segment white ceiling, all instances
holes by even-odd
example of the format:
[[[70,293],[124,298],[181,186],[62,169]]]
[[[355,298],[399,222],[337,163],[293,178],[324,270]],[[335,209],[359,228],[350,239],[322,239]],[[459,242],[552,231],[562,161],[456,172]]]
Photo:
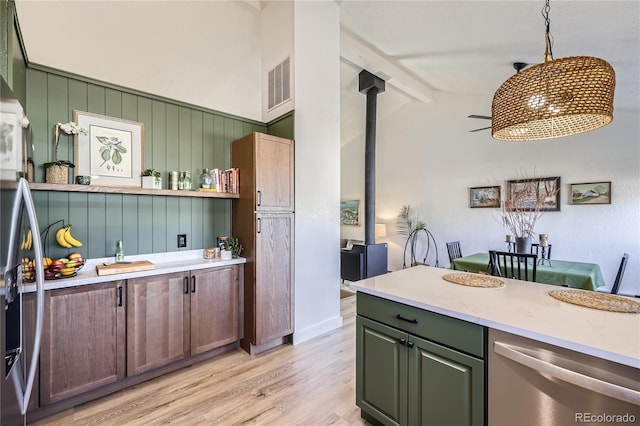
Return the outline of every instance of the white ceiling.
[[[379,119],[389,115],[411,101],[434,102],[448,93],[467,94],[486,98],[486,107],[460,113],[491,115],[491,97],[500,84],[515,72],[512,66],[513,61],[537,63],[542,61],[544,53],[544,21],[542,15],[544,0],[485,1],[378,1],[335,0],[341,8],[342,142],[347,142],[361,135],[364,124],[364,96],[358,92],[357,75],[364,68],[386,80],[387,89],[378,107]],[[615,108],[640,110],[640,1],[589,1],[551,0],[550,15],[554,57],[579,56],[596,56],[608,61],[616,71]],[[216,13],[216,24],[208,26],[206,38],[193,37],[189,42],[190,51],[229,52],[239,41],[228,40],[228,26],[241,20],[245,25],[252,23],[269,2],[263,1],[216,2],[156,2],[154,7],[161,7],[169,3],[182,6],[179,21],[187,25],[182,31],[197,34],[194,24],[203,22],[202,9],[193,5],[208,3],[238,8],[228,20]],[[18,14],[23,30],[44,25],[78,27],[84,21],[73,14],[99,2],[74,2],[17,0]],[[140,49],[140,27],[136,25],[91,24],[84,24],[78,37],[85,40],[100,40],[105,31],[116,32],[125,45],[101,51],[105,64],[116,63],[124,50]],[[71,46],[67,55],[51,41],[52,31],[29,31],[26,37],[27,51],[32,61],[55,66],[62,63],[60,57],[79,59]],[[144,27],[144,40],[165,40],[167,31],[176,31],[176,21]],[[176,87],[182,83],[174,79],[169,82],[176,93],[190,93],[195,88],[206,87],[211,81],[194,81],[194,77],[185,82],[189,87]],[[144,60],[153,64],[166,63],[166,51],[145,46]],[[130,16],[132,1],[109,2],[111,16],[119,16],[113,9],[121,8],[122,16]],[[215,57],[223,66],[238,66],[221,54],[209,56],[203,66],[216,70]],[[55,9],[60,14],[62,4],[68,20],[49,19]],[[469,119],[469,128],[482,127],[490,122]],[[162,89],[132,87],[162,94]],[[219,38],[209,34],[217,27],[220,33]],[[198,63],[189,62],[189,68],[197,67]],[[176,14],[165,14],[170,21]],[[201,105],[218,110],[216,105]],[[104,76],[92,76],[108,81]]]
[[[391,114],[411,99],[437,98],[452,93],[486,96],[486,107],[481,110],[468,110],[460,113],[491,115],[491,99],[496,89],[515,72],[511,63],[518,61],[532,64],[543,62],[545,25],[542,15],[543,1],[346,1],[340,2],[343,32],[342,37],[342,142],[346,143],[361,133],[364,104],[361,94],[357,93],[357,74],[363,68],[387,80],[387,91],[378,101],[378,118]],[[585,1],[551,0],[549,13],[554,58],[573,56],[596,56],[609,62],[616,72],[615,108],[640,110],[640,1]],[[491,122],[469,119],[469,129],[488,126]],[[352,53],[368,49],[370,57]],[[402,83],[411,80],[413,84],[395,84],[398,77]],[[360,43],[360,49],[350,48],[353,43]]]

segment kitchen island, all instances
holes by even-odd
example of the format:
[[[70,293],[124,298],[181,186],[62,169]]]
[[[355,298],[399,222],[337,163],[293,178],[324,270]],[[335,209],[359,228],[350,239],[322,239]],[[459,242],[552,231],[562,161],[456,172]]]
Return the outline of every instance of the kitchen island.
[[[548,293],[559,287],[502,278],[503,286],[491,288],[465,286],[446,281],[443,277],[453,271],[423,265],[353,283],[351,287],[358,291],[357,370],[357,402],[364,418],[385,424],[421,424],[429,414],[438,421],[451,421],[451,413],[460,413],[454,420],[458,424],[506,424],[496,419],[498,412],[518,405],[518,391],[512,388],[513,401],[496,401],[495,395],[505,395],[492,388],[492,365],[496,365],[493,345],[509,349],[516,346],[497,344],[493,336],[503,334],[525,339],[542,350],[557,349],[566,360],[578,355],[622,369],[632,384],[627,396],[627,410],[640,419],[640,388],[634,386],[640,379],[640,314],[611,312],[573,305],[552,298]],[[559,395],[545,395],[552,402],[564,398],[573,388],[568,384]],[[601,368],[581,367],[584,373]],[[528,372],[532,367],[517,367]],[[543,420],[537,418],[530,425]]]

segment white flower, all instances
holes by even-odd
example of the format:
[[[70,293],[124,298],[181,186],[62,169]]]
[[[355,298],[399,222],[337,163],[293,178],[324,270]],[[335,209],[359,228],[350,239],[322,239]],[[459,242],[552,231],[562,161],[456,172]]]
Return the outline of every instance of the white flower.
[[[70,135],[73,134],[80,134],[78,133],[86,134],[88,133],[87,129],[83,128],[79,126],[74,122],[70,122],[66,123],[62,124],[63,123],[58,123],[59,128],[65,133]]]

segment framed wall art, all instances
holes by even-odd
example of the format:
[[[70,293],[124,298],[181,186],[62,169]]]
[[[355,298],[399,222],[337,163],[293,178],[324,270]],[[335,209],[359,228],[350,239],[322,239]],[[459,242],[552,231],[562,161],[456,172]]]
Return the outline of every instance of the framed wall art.
[[[489,187],[473,187],[469,189],[469,204],[470,208],[499,208],[501,200],[500,193],[500,186],[491,186]]]
[[[75,176],[82,175],[88,175],[92,177],[92,184],[106,186],[141,186],[141,172],[143,168],[143,151],[144,127],[142,123],[80,111],[74,111],[74,120],[79,126],[88,130],[88,134],[76,134],[74,148]]]
[[[506,191],[507,195],[506,207],[510,210],[531,211],[560,211],[560,177],[548,177],[544,178],[536,178],[507,181]]]
[[[583,205],[586,204],[611,204],[611,183],[609,180],[604,182],[578,183],[570,185],[571,193],[571,204]]]
[[[360,220],[360,200],[346,200],[340,202],[340,217],[341,225],[352,226],[359,226]]]

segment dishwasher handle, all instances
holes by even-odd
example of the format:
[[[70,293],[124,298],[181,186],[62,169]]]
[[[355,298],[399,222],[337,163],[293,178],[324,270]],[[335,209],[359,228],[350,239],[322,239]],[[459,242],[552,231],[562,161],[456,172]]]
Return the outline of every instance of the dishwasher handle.
[[[519,364],[523,365],[536,371],[541,374],[545,374],[574,385],[586,389],[633,404],[640,405],[640,392],[592,377],[561,367],[554,365],[519,351],[517,346],[496,341],[494,344],[494,352],[503,356]]]

